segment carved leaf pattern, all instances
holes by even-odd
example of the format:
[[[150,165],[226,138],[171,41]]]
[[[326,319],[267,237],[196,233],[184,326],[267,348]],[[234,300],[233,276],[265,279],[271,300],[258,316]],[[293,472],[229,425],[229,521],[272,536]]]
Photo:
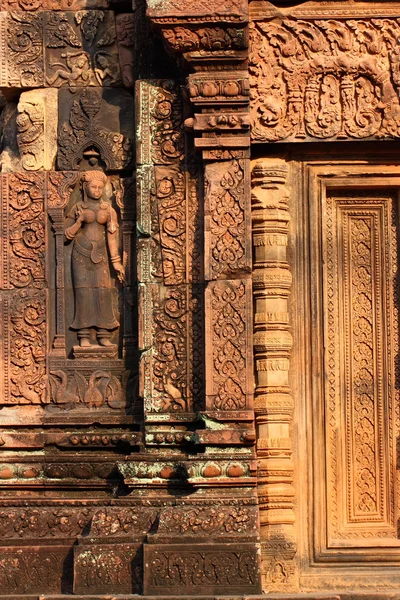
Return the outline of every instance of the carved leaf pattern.
[[[245,286],[242,281],[218,283],[213,286],[211,303],[212,307],[212,340],[214,371],[214,384],[217,390],[214,401],[214,409],[226,411],[244,409],[246,405],[245,383],[246,379],[246,293]]]
[[[185,589],[203,586],[215,586],[219,588],[232,587],[232,590],[242,585],[253,586],[257,580],[257,561],[254,551],[221,552],[215,551],[208,551],[200,552],[184,550],[180,552],[170,552],[157,549],[150,552],[153,563],[151,587],[158,590],[160,587]]]
[[[243,161],[234,160],[221,164],[215,163],[206,167],[206,195],[207,211],[210,215],[211,221],[210,228],[211,264],[213,277],[221,273],[237,272],[242,269],[246,269],[247,263],[245,233],[245,210],[244,171]]]

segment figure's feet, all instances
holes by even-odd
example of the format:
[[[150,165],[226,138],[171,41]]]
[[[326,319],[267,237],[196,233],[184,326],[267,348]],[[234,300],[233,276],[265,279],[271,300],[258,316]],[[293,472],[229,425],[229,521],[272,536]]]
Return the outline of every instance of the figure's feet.
[[[113,345],[108,337],[98,337],[98,342],[100,346],[103,346],[108,347]]]
[[[90,329],[86,328],[79,330],[77,335],[78,337],[80,347],[90,347]]]

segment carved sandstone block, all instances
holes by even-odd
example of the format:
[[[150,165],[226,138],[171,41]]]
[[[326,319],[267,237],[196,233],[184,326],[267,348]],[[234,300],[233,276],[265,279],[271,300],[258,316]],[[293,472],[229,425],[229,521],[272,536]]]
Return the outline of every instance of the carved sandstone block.
[[[39,589],[44,593],[61,593],[63,573],[68,573],[72,566],[69,556],[69,547],[61,547],[57,546],[43,547],[32,546],[24,547],[9,547],[1,549],[0,585],[2,590],[2,594],[20,594],[24,596],[28,594],[37,594]]]
[[[1,0],[0,6],[3,11],[15,11],[24,10],[28,11],[43,10],[60,10],[83,9],[104,8],[108,8],[109,4],[109,0]]]
[[[3,292],[0,301],[0,310],[3,326],[2,342],[0,349],[3,376],[1,382],[1,403],[13,405],[42,405],[48,402],[46,367],[47,344],[46,317],[46,295],[45,291],[20,290],[11,294]]]
[[[154,284],[141,286],[139,296],[139,348],[144,351],[141,360],[141,389],[140,394],[144,397],[146,413],[190,413],[201,398],[203,386],[203,370],[201,350],[203,346],[203,335],[202,314],[203,308],[201,287],[184,285],[165,287]]]
[[[111,593],[140,593],[142,574],[142,544],[114,544],[84,544],[74,547],[74,594]]]
[[[399,68],[397,41],[400,33],[399,21],[390,15],[386,18],[359,18],[356,12],[350,19],[347,12],[340,9],[336,11],[337,20],[328,12],[308,11],[304,20],[300,11],[290,18],[268,18],[252,24],[250,50],[252,137],[255,142],[278,141],[283,140],[293,142],[327,140],[350,140],[396,138],[400,137]]]
[[[132,157],[133,122],[133,98],[129,92],[122,90],[95,88],[85,88],[74,92],[67,90],[60,90],[59,94],[58,167],[65,170],[83,170],[88,167],[92,168],[97,165],[108,170],[120,170],[128,168],[131,163]]]
[[[0,27],[2,33],[0,51],[0,82],[3,87],[29,88],[68,86],[72,87],[99,86],[117,86],[121,83],[114,13],[110,11],[85,9],[72,11],[37,11],[1,12]]]
[[[249,172],[247,161],[243,160],[233,160],[207,164],[205,168],[205,265],[206,279],[215,279],[222,274],[229,276],[239,272],[249,271],[251,267],[251,228],[250,195],[248,190]]]
[[[43,23],[43,13],[19,12],[5,13],[1,13],[0,25],[2,29],[2,50],[0,58],[1,62],[1,82],[4,87],[22,87],[35,88],[44,86],[44,66],[43,43],[44,34]]]
[[[208,326],[206,330],[206,368],[209,375],[206,381],[207,411],[212,413],[224,419],[236,419],[251,408],[253,387],[252,329],[250,325],[252,321],[252,305],[251,282],[247,280],[227,280],[209,283],[206,289],[205,307]]]
[[[135,22],[135,14],[127,14],[120,14],[116,16],[117,39],[118,45],[119,59],[123,84],[127,89],[134,89],[134,66]]]
[[[35,90],[22,93],[19,100],[16,113],[11,128],[9,124],[3,138],[3,151],[1,155],[2,172],[51,170],[55,168],[55,162],[57,151],[58,94],[56,90]],[[17,156],[14,147],[16,141],[17,147]]]
[[[69,86],[74,87],[119,85],[121,80],[119,66],[114,13],[110,11],[94,10],[79,10],[64,12],[44,12],[45,43],[45,74],[46,84],[53,87]]]
[[[245,544],[235,543],[234,545],[224,544],[214,544],[210,545],[192,544],[187,548],[183,545],[168,545],[150,544],[144,546],[144,561],[146,565],[144,587],[145,595],[162,596],[173,594],[175,590],[179,590],[180,594],[194,595],[217,594],[253,594],[262,593],[259,578],[259,559],[257,547],[253,544]]]
[[[44,173],[20,173],[0,176],[1,189],[0,191],[1,199],[0,220],[3,231],[0,266],[0,289],[43,288],[45,280],[45,236],[46,222],[44,210],[45,206],[45,178]]]
[[[170,17],[179,17],[184,18],[191,17],[192,22],[195,19],[199,21],[203,19],[208,21],[211,13],[216,20],[221,21],[228,17],[229,22],[247,20],[247,2],[244,0],[193,0],[189,6],[186,0],[170,0],[166,3],[161,0],[150,0],[148,7],[148,14],[154,21],[158,18],[163,19]]]

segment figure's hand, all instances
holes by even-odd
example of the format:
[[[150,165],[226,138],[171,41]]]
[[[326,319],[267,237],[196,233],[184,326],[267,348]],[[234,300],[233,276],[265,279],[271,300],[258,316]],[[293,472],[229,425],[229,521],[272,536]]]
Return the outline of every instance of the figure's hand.
[[[77,207],[75,214],[76,222],[78,223],[82,223],[84,219],[84,215],[83,210],[81,207]]]
[[[124,283],[125,281],[125,269],[121,262],[117,262],[112,264],[117,274],[118,279],[120,283]]]

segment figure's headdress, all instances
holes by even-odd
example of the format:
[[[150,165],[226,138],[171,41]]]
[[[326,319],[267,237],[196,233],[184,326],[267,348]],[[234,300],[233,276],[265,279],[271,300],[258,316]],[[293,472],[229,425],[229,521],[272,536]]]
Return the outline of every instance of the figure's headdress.
[[[93,181],[100,181],[105,185],[107,182],[107,176],[101,171],[97,170],[93,170],[91,171],[85,171],[83,174],[83,182],[85,183],[89,183]]]

